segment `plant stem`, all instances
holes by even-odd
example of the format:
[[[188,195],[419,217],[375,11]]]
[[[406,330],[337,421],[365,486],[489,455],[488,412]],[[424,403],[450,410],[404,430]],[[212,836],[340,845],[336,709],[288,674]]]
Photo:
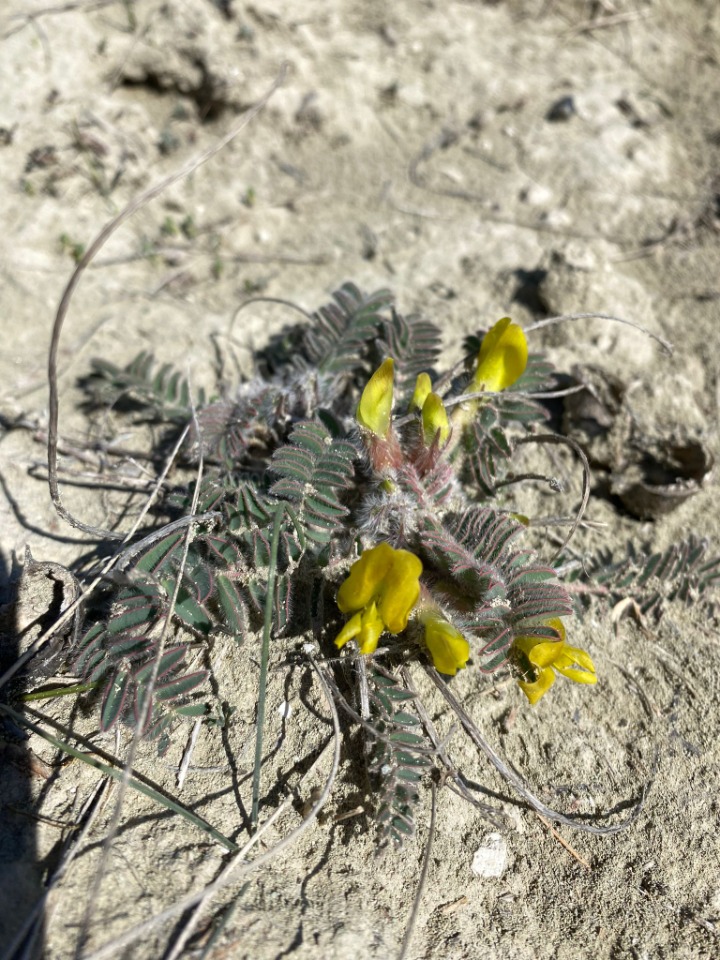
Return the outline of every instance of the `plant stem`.
[[[280,530],[284,516],[284,507],[278,507],[275,512],[270,547],[270,555],[266,591],[264,624],[262,642],[256,724],[256,745],[252,787],[251,830],[255,831],[258,821],[261,769],[263,749],[263,732],[265,713],[270,642],[272,628],[274,593],[277,569],[277,560]]]

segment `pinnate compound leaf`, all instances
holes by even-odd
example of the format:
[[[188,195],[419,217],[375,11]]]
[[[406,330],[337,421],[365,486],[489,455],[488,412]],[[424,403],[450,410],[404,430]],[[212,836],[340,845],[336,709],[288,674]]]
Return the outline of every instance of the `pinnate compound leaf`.
[[[271,470],[281,478],[273,484],[270,491],[272,495],[289,501],[292,506],[291,520],[298,536],[306,536],[317,544],[327,544],[335,532],[342,529],[344,519],[348,512],[347,507],[340,502],[339,493],[351,485],[356,450],[349,442],[333,438],[325,425],[319,421],[304,421],[295,425],[286,445],[278,449],[272,457]]]
[[[348,373],[364,369],[367,365],[363,358],[367,354],[368,348],[377,338],[381,323],[392,300],[392,295],[385,289],[366,296],[353,283],[347,283],[334,293],[332,302],[321,308],[313,316],[313,320],[304,331],[302,349],[309,362],[316,365],[321,374],[338,373]]]
[[[396,396],[401,406],[406,407],[413,392],[417,376],[421,373],[431,373],[439,356],[441,347],[441,337],[439,328],[432,323],[417,316],[402,317],[394,309],[390,318],[383,321],[382,328],[382,337],[377,346],[377,363],[389,356],[395,360],[395,384]]]

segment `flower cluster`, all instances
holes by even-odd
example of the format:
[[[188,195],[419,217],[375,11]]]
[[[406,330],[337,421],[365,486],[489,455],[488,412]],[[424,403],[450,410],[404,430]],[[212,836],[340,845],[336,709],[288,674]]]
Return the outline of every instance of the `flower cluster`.
[[[425,643],[435,666],[441,673],[453,675],[469,660],[470,650],[467,640],[446,620],[433,604],[418,603],[421,591],[420,580],[422,564],[418,557],[406,550],[396,549],[384,542],[362,553],[338,591],[337,602],[341,612],[352,615],[335,639],[336,647],[341,648],[350,640],[356,640],[361,653],[368,654],[375,652],[382,633],[399,634],[406,629],[410,614],[417,605],[420,612],[420,619],[425,628]]]
[[[338,591],[337,601],[340,612],[353,614],[342,629],[335,642],[339,649],[352,639],[356,639],[362,654],[374,653],[380,637],[385,630],[392,634],[398,634],[405,630],[410,613],[417,602],[420,592],[419,578],[422,571],[422,564],[418,557],[408,551],[395,549],[385,542],[365,551],[353,565],[349,575]]]
[[[438,672],[452,677],[470,661],[470,643],[443,613],[428,587],[421,584],[422,562],[413,552],[382,542],[364,551],[337,592],[338,609],[350,616],[334,642],[338,648],[355,639],[362,654],[373,654],[384,631],[394,635],[404,632],[413,610],[424,629],[424,643]],[[510,658],[524,678],[518,683],[531,704],[535,704],[553,684],[557,672],[578,683],[591,684],[597,680],[591,657],[584,651],[566,644],[564,623],[555,617],[545,625],[557,634],[557,640],[525,636],[514,638]],[[385,490],[394,488],[387,478],[388,467],[398,466],[406,455],[393,430],[392,415],[394,396],[394,360],[388,357],[372,375],[361,395],[356,416],[373,467],[384,480]],[[507,389],[522,376],[528,361],[527,343],[522,329],[507,317],[497,322],[483,338],[470,387],[473,393],[494,393]],[[450,419],[441,396],[433,391],[431,377],[426,373],[419,373],[407,412],[419,414],[421,444],[431,460],[451,453],[453,431],[459,435],[483,402],[480,398],[458,405]]]
[[[356,419],[367,440],[374,466],[381,472],[398,461],[401,453],[392,429],[392,411],[394,395],[394,360],[388,357],[373,374],[363,390],[356,413]],[[513,384],[522,376],[527,364],[528,356],[527,341],[521,328],[506,317],[497,322],[488,332],[482,341],[471,386],[474,392],[500,392]],[[424,447],[444,448],[448,443],[452,430],[452,425],[441,396],[432,390],[432,382],[428,372],[418,374],[408,412],[419,412]],[[478,403],[474,402],[458,408],[454,413],[453,420],[459,431],[476,412]]]

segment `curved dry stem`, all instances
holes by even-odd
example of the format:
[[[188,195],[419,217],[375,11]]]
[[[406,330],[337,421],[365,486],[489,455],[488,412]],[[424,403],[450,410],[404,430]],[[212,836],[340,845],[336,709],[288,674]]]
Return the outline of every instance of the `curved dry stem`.
[[[449,408],[469,401],[482,399],[489,396],[496,396],[501,394],[512,398],[521,397],[540,400],[560,398],[580,392],[586,388],[584,383],[576,386],[565,388],[561,390],[536,392],[516,390],[510,391],[480,391],[465,393],[451,399],[443,400],[445,407]]]
[[[587,319],[598,319],[607,320],[629,326],[638,330],[657,342],[669,355],[673,355],[674,350],[673,345],[662,337],[654,333],[639,323],[623,318],[602,313],[576,313],[547,318],[536,322],[524,330],[526,334],[545,327],[565,322]]]
[[[259,296],[246,300],[237,307],[230,321],[228,331],[229,336],[232,332],[233,328],[239,314],[247,307],[253,304],[260,303],[272,303],[281,305],[295,310],[305,317],[307,320],[312,321],[313,315],[297,304],[292,301],[283,298]]]
[[[533,528],[568,526],[575,522],[575,518],[570,516],[556,515],[551,516],[535,517],[528,519],[528,526]],[[606,529],[610,525],[605,521],[600,521],[584,518],[579,523],[579,528],[590,529]],[[560,575],[564,572],[558,569],[556,572]]]
[[[148,549],[156,542],[174,531],[211,522],[221,518],[222,514],[217,511],[210,511],[203,514],[192,513],[163,525],[160,529],[152,532],[116,555],[115,560],[115,566],[118,571],[124,571],[133,559]]]
[[[35,639],[25,652],[0,676],[0,689],[63,627],[77,614],[84,601],[103,581],[107,575],[122,559],[125,554],[119,553],[108,559],[94,578],[79,594],[49,629]],[[132,539],[163,486],[166,478],[190,428],[189,424],[182,433],[170,454],[162,471],[146,503],[133,523],[131,528],[123,539],[124,543]],[[209,515],[203,514],[196,518],[199,522]]]
[[[431,786],[431,816],[427,842],[423,854],[423,863],[417,889],[400,950],[398,954],[398,960],[404,960],[407,955],[416,925],[421,901],[427,884],[432,848],[436,830],[437,800],[437,785],[432,781]]]
[[[591,471],[587,457],[579,444],[570,438],[555,434],[539,434],[517,440],[518,445],[533,442],[545,442],[569,446],[579,457],[583,466],[583,477],[581,502],[573,522],[567,535],[551,560],[556,559],[567,547],[582,520],[589,501],[590,491],[590,481]]]
[[[600,836],[606,836],[616,834],[628,828],[636,821],[642,810],[652,782],[650,780],[643,788],[641,798],[628,818],[618,824],[606,827],[599,827],[569,817],[549,807],[533,794],[523,779],[509,766],[504,762],[485,739],[477,726],[434,667],[426,664],[425,669],[428,675],[458,718],[473,742],[486,756],[499,773],[532,808],[549,819],[558,822],[574,829]]]
[[[501,810],[484,803],[473,796],[462,775],[452,760],[445,748],[445,744],[449,739],[456,727],[454,726],[443,743],[425,706],[418,697],[414,702],[414,707],[430,739],[434,746],[438,757],[445,767],[443,774],[445,784],[452,780],[453,787],[449,787],[467,802],[480,811],[487,820],[499,829],[507,829],[510,825],[510,821]],[[407,689],[414,693],[410,672],[407,667],[401,667],[401,674]]]
[[[145,936],[155,932],[158,926],[199,904],[204,904],[233,880],[251,873],[270,862],[282,852],[298,840],[313,822],[329,797],[339,767],[341,739],[338,713],[324,675],[313,657],[308,657],[317,677],[331,713],[334,746],[332,767],[321,793],[301,823],[273,847],[249,863],[241,863],[247,853],[291,802],[287,800],[260,829],[250,839],[243,849],[230,861],[216,880],[197,893],[189,895],[149,920],[135,926],[108,942],[92,953],[85,956],[82,960],[104,960]]]
[[[672,343],[654,333],[635,321],[603,313],[577,313],[557,316],[543,319],[532,324],[523,331],[527,334],[551,325],[555,325],[562,322],[586,319],[603,319],[629,326],[638,330],[657,342],[669,355],[673,355],[674,349]],[[583,384],[561,390],[536,392],[524,391],[513,391],[512,396],[523,396],[533,399],[551,399],[563,397],[584,390]],[[462,358],[445,374],[435,384],[434,389],[442,395],[443,388],[451,383],[453,378],[465,365],[466,358]],[[481,399],[485,396],[494,395],[488,391],[464,393],[460,396],[444,401],[445,406],[449,407],[473,400]]]
[[[557,483],[556,479],[548,475],[529,472],[530,473],[515,474],[502,480],[495,480],[493,484],[495,490],[508,486],[527,481],[536,481],[545,483],[552,489],[557,491]]]
[[[178,170],[134,199],[102,229],[77,265],[62,295],[53,326],[48,362],[49,407],[48,424],[48,482],[51,499],[58,515],[72,526],[94,536],[109,539],[123,539],[122,535],[86,524],[73,516],[63,505],[59,489],[57,465],[58,443],[59,397],[57,378],[57,362],[62,329],[73,295],[83,273],[99,251],[115,231],[136,212],[172,185],[188,176],[227,146],[264,107],[284,80],[287,70],[284,63],[268,92],[254,106],[247,110],[231,130],[214,145]]]

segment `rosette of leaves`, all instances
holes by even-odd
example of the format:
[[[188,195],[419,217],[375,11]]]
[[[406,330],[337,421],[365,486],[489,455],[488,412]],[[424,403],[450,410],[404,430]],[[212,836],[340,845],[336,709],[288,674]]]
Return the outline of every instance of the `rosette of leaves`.
[[[452,456],[442,457],[436,442],[423,451],[417,423],[401,423],[399,435],[403,456],[389,495],[370,473],[355,421],[356,402],[372,370],[389,354],[396,361],[398,406],[407,409],[418,373],[435,374],[440,342],[439,328],[420,317],[401,317],[386,290],[367,296],[348,283],[305,324],[287,328],[258,356],[256,372],[229,394],[209,402],[199,396],[192,409],[185,381],[144,354],[124,369],[97,363],[91,380],[85,381],[90,404],[131,396],[130,414],[194,430],[185,452],[190,461],[202,454],[206,468],[194,510],[204,518],[189,534],[186,519],[193,501],[193,487],[177,489],[161,504],[167,518],[129,551],[93,612],[73,655],[73,668],[98,689],[103,730],[121,720],[135,725],[146,714],[145,735],[168,734],[176,718],[203,713],[206,647],[216,632],[242,640],[260,625],[269,608],[273,633],[300,632],[313,622],[313,599],[337,588],[336,562],[357,538],[382,536],[422,557],[428,589],[457,628],[475,641],[472,654],[483,670],[495,670],[507,662],[515,636],[550,637],[546,620],[569,613],[570,603],[554,572],[517,545],[524,528],[504,512],[474,502],[494,487],[500,457],[512,457],[511,431],[545,415],[536,401],[522,394],[546,386],[551,368],[532,355],[525,372],[513,387],[486,398]],[[368,671],[369,715],[361,718],[373,743],[370,766],[378,789],[378,814],[386,835],[396,840],[412,832],[420,781],[432,766],[434,751],[412,706],[415,695],[399,680],[394,668],[418,657],[418,645],[404,643],[392,649],[386,670],[375,665]],[[484,478],[469,494],[458,481],[460,477]],[[321,627],[332,627],[337,620],[326,612]]]

